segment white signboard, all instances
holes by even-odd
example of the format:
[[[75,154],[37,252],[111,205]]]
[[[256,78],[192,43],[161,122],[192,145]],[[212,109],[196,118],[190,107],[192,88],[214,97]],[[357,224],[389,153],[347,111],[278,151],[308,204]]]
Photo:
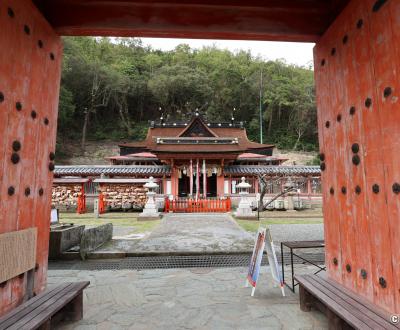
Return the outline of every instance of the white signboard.
[[[51,209],[51,213],[50,222],[51,224],[55,224],[59,222],[58,210],[56,209]]]

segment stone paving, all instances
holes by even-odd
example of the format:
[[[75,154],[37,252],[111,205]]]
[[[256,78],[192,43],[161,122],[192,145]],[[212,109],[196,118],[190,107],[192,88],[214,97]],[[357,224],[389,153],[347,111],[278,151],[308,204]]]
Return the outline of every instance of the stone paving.
[[[252,251],[255,236],[245,231],[227,214],[166,214],[158,227],[153,230],[151,234],[140,240],[114,240],[95,252],[101,253],[118,252],[133,252],[137,253],[144,252],[180,252],[184,253],[191,252],[225,252]]]
[[[89,330],[140,329],[250,329],[328,329],[328,324],[324,315],[316,311],[305,313],[299,310],[298,295],[286,290],[286,297],[282,297],[280,288],[273,283],[268,268],[263,266],[259,284],[254,297],[249,296],[251,289],[244,287],[247,268],[230,268],[208,269],[201,268],[134,271],[135,270],[111,271],[50,270],[48,280],[49,286],[69,281],[90,280],[91,284],[84,292],[84,319],[78,322],[61,324],[59,329],[64,330],[76,329]],[[303,267],[303,272],[310,272],[309,268]]]

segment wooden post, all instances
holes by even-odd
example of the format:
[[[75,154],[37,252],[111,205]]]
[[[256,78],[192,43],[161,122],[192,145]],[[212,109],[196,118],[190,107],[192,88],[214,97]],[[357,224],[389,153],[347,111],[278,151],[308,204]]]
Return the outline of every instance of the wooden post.
[[[300,305],[300,309],[305,312],[306,312],[310,311],[313,303],[314,298],[313,297],[304,287],[304,286],[300,284],[299,287],[299,293]]]

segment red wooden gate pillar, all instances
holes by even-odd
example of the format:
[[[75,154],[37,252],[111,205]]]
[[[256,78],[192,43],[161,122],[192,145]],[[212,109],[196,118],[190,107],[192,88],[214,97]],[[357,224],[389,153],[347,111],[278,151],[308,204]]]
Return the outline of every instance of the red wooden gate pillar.
[[[326,260],[329,276],[388,311],[400,314],[400,98],[400,2],[396,0],[381,1],[371,0],[352,0],[342,13],[316,45],[314,53],[317,91],[319,135],[321,150],[326,250]]]
[[[34,227],[38,228],[36,269],[35,274],[35,293],[42,291],[46,285],[49,228],[51,201],[52,173],[54,166],[54,159],[59,87],[62,51],[60,39],[34,6],[30,0],[6,0],[0,2],[0,151],[0,234]],[[5,285],[0,287],[0,316],[20,303],[25,292],[26,277],[9,279]]]

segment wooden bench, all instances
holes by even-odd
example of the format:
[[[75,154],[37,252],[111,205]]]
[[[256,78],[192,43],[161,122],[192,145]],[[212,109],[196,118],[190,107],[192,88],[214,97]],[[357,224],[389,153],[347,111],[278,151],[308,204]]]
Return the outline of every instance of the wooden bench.
[[[311,275],[303,275],[295,276],[299,284],[300,288],[299,292],[300,296],[300,307],[302,311],[310,311],[313,307],[326,314],[329,322],[329,329],[371,329],[375,330],[380,329],[400,329],[400,325],[395,325],[390,322],[390,314],[383,311],[372,304],[363,298],[334,281],[327,278],[323,275]]]
[[[59,322],[63,320],[77,321],[82,319],[83,313],[82,305],[83,290],[91,283],[85,280],[85,282],[65,283],[38,295],[22,304],[7,314],[0,318],[0,329],[14,330],[49,329]]]

